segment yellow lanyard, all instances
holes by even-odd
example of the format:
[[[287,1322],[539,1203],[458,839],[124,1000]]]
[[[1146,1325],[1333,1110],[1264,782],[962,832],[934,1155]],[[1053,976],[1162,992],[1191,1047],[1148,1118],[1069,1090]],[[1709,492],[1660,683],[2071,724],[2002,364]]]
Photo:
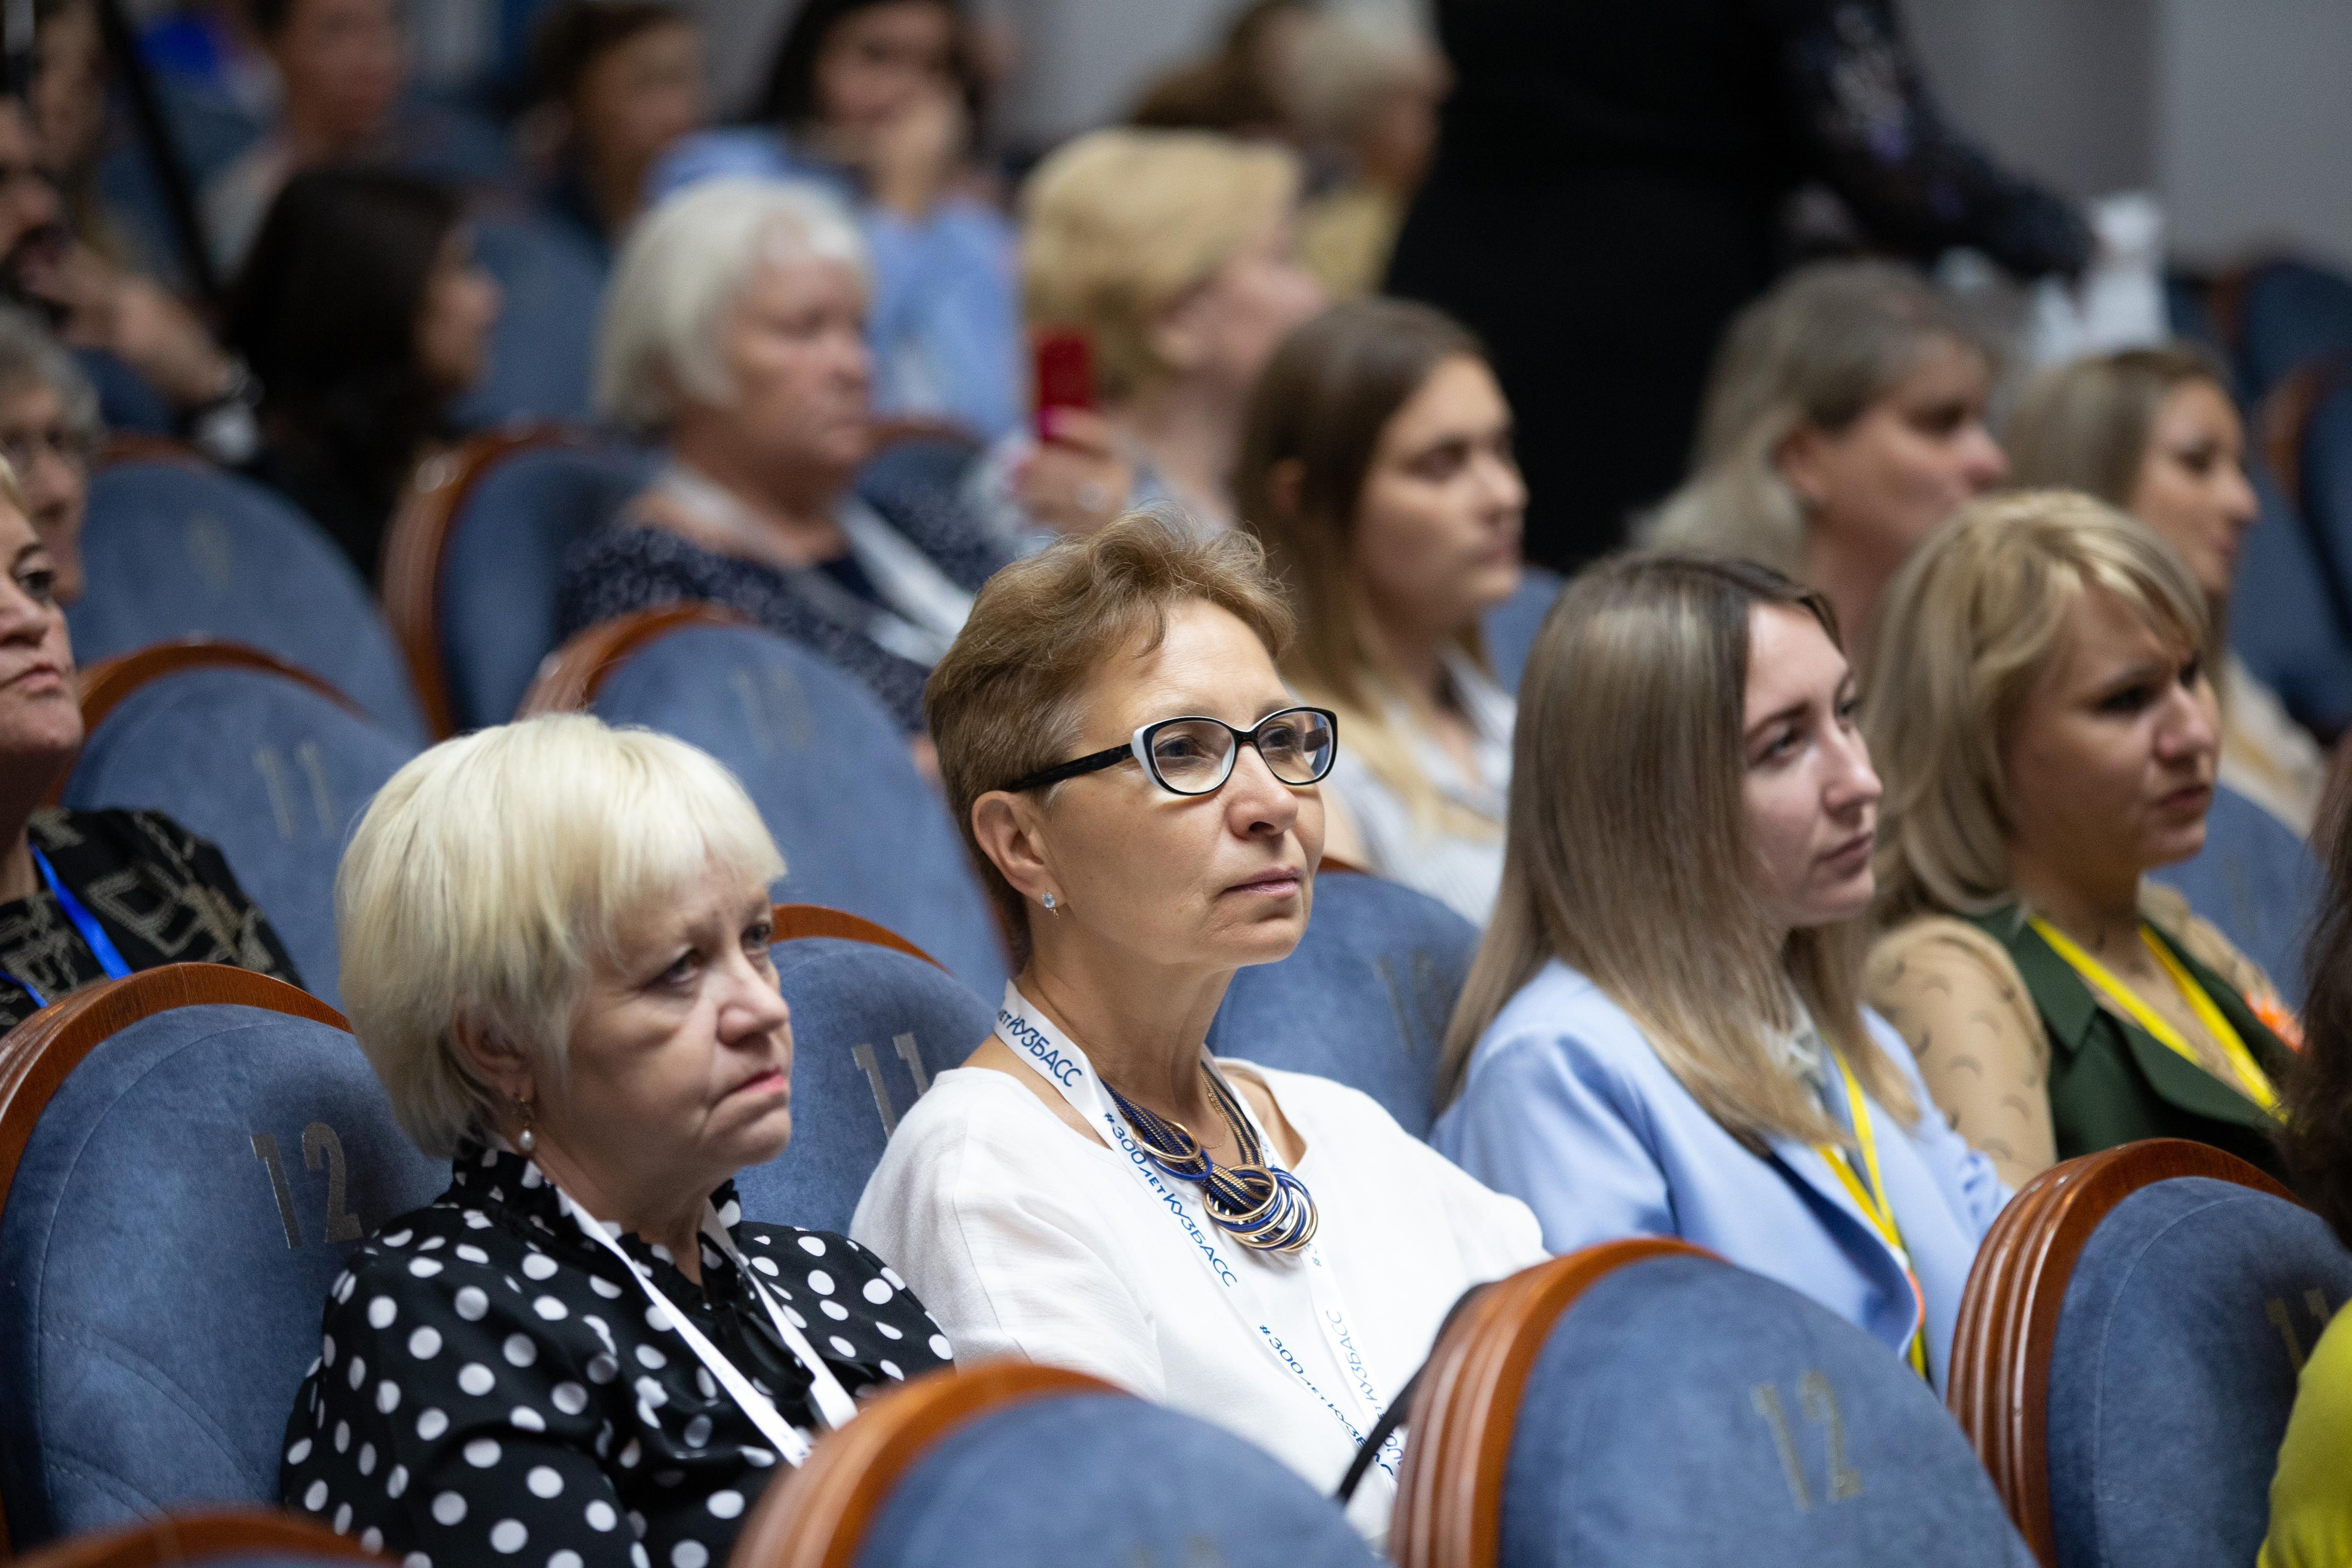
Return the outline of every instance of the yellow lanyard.
[[[1906,1348],[1906,1359],[1922,1379],[1930,1379],[1925,1338],[1926,1305],[1924,1297],[1889,1202],[1885,1199],[1867,1100],[1858,1082],[1840,1053],[1823,1044],[1836,1064],[1844,1088],[1855,1137],[1860,1146],[1868,1177],[1867,1184],[1858,1176],[1844,1151],[1832,1143],[1821,1145],[1820,1150],[1856,1203],[1900,1262],[1915,1298],[1919,1322]]]
[[[2276,1092],[2241,1036],[2169,948],[2143,922],[2139,934],[2208,1032],[2220,1046],[2248,1099],[2273,1116],[2280,1115]],[[2146,1032],[2179,1056],[2204,1069],[2206,1065],[2179,1030],[2097,961],[2047,921],[2036,916],[2031,925],[2073,967],[2119,1006]]]

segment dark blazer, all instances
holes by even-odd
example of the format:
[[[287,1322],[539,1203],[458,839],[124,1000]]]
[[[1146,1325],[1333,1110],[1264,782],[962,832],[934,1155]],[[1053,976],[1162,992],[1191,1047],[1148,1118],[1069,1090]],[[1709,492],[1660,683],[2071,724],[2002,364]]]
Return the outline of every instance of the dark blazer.
[[[2275,1142],[2276,1121],[2251,1100],[2100,1004],[2089,984],[2032,927],[2014,905],[1972,920],[2007,950],[2033,997],[2053,1047],[2048,1083],[2057,1155],[2063,1160],[2142,1139],[2169,1137],[2192,1140],[2220,1148],[2284,1181],[2284,1167]],[[2254,1015],[2234,988],[2158,928],[2151,928],[2210,997],[2275,1084],[2292,1059],[2292,1050]]]
[[[1530,491],[1523,543],[1528,559],[1568,572],[1622,543],[1629,510],[1659,500],[1685,474],[1707,367],[1726,323],[1792,258],[1782,222],[1789,196],[1810,181],[1835,191],[1870,247],[1929,259],[1954,245],[1974,246],[2019,276],[2077,272],[2092,250],[2088,229],[2064,201],[2000,169],[1947,122],[1927,93],[1891,0],[1436,0],[1434,19],[1456,80],[1443,110],[1441,151],[1401,230],[1386,289],[1454,312],[1488,344],[1522,437],[1517,455]]]

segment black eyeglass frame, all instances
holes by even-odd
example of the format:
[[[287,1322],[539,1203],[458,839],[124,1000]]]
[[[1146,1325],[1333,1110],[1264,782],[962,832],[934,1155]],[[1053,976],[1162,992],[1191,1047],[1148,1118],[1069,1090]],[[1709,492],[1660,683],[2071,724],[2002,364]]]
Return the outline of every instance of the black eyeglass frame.
[[[1191,799],[1213,794],[1229,782],[1244,745],[1259,751],[1262,760],[1265,754],[1258,735],[1268,725],[1293,714],[1314,714],[1330,729],[1331,743],[1322,768],[1307,780],[1296,784],[1275,775],[1278,781],[1293,788],[1307,787],[1328,777],[1338,755],[1338,717],[1331,710],[1298,704],[1268,715],[1246,732],[1207,715],[1178,715],[1141,726],[1133,732],[1129,742],[1042,770],[1002,787],[1008,793],[1021,793],[1115,766],[1130,758],[1138,763],[1155,784],[1170,793]],[[1151,760],[1152,742],[1161,730],[1179,723],[1208,723],[1224,729],[1234,741],[1218,781],[1202,790],[1183,790],[1170,784]]]

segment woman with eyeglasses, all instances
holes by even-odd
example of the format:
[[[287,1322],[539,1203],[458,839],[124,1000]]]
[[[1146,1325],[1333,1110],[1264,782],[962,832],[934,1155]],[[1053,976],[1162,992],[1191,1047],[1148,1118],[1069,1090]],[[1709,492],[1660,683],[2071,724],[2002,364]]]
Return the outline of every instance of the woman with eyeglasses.
[[[1429,1349],[1447,1310],[1467,1288],[1541,1260],[1540,1235],[1526,1205],[1485,1189],[1406,1132],[1367,1096],[1330,1081],[1209,1057],[1204,1037],[1236,969],[1286,957],[1305,933],[1325,831],[1321,790],[1339,742],[1329,712],[1296,705],[1276,668],[1293,620],[1247,536],[1195,537],[1181,521],[1140,513],[1003,569],[990,581],[925,694],[947,793],[1021,949],[995,1028],[960,1068],[940,1075],[899,1126],[853,1219],[853,1237],[897,1261],[964,1357],[1013,1354],[1088,1372],[1237,1431],[1321,1486],[1334,1486]],[[1350,1507],[1360,1530],[1385,1533],[1400,1451],[1393,1439],[1380,1446]]]
[[[79,537],[88,498],[90,459],[105,435],[98,394],[75,361],[30,311],[0,304],[0,448],[25,495],[28,518],[49,555],[55,576],[52,594],[58,604],[69,606],[80,596],[85,582]]]

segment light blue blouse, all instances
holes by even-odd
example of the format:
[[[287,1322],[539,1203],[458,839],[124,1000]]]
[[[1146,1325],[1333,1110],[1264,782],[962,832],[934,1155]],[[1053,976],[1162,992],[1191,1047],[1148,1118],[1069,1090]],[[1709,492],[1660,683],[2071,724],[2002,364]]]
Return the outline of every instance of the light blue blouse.
[[[1444,1112],[1431,1136],[1437,1148],[1486,1184],[1528,1202],[1542,1223],[1546,1247],[1556,1254],[1632,1235],[1675,1236],[1804,1293],[1900,1352],[1917,1324],[1917,1307],[1900,1264],[1815,1146],[1775,1139],[1763,1157],[1748,1151],[1707,1113],[1659,1059],[1632,1018],[1582,974],[1555,959],[1519,990],[1475,1045],[1462,1097]],[[1944,1388],[1959,1300],[1979,1241],[2009,1195],[1986,1158],[1969,1148],[1937,1111],[1899,1036],[1875,1013],[1864,1015],[1871,1034],[1905,1078],[1924,1116],[1908,1129],[1873,1101],[1871,1122],[1885,1185],[1926,1300],[1927,1348],[1935,1385]]]
[[[846,171],[800,153],[772,129],[715,130],[688,137],[660,159],[647,181],[647,200],[656,201],[698,180],[727,175],[813,180],[832,187],[856,213],[874,276],[866,333],[875,356],[875,406],[881,415],[943,415],[966,426],[985,442],[1004,435],[1019,421],[1024,382],[1016,273],[1017,233],[1004,215],[961,195],[945,195],[919,220],[866,199]]]

